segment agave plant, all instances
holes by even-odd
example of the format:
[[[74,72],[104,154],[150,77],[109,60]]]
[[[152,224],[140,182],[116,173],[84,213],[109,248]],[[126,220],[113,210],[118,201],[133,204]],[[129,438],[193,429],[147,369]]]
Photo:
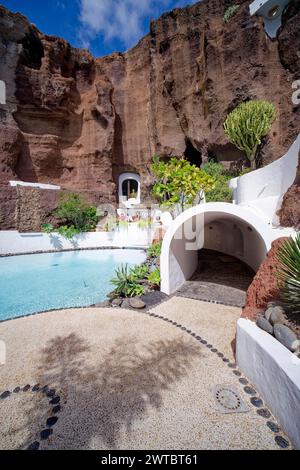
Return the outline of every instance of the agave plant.
[[[130,297],[142,295],[144,292],[144,287],[138,283],[132,274],[131,270],[128,268],[128,264],[126,264],[118,267],[116,271],[116,277],[111,280],[111,283],[116,286],[114,292],[115,293],[123,297]]]
[[[278,250],[277,257],[280,263],[280,267],[278,271],[278,276],[281,283],[281,296],[283,300],[285,300],[292,310],[300,313],[300,232],[296,235],[295,239],[291,238],[283,243]]]

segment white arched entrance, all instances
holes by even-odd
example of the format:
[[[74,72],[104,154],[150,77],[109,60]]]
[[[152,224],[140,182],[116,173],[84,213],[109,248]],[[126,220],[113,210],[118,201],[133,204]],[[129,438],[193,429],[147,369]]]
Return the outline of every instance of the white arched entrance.
[[[127,202],[133,205],[140,203],[140,192],[141,194],[140,185],[140,176],[134,173],[126,172],[127,173],[122,173],[119,177],[118,191],[119,195],[119,202],[126,204]]]
[[[203,248],[215,250],[235,257],[244,262],[256,272],[271,247],[272,241],[280,236],[277,231],[271,228],[268,224],[249,209],[228,203],[206,203],[194,207],[186,211],[176,218],[166,233],[162,244],[161,263],[161,290],[165,293],[170,294],[174,292],[187,280],[192,276],[198,266],[198,250]]]

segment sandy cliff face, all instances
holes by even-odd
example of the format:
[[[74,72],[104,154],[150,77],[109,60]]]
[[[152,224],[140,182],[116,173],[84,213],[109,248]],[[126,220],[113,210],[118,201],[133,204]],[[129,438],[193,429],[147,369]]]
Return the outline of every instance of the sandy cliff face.
[[[299,131],[300,107],[293,107],[291,99],[293,81],[299,78],[300,67],[298,54],[293,51],[300,49],[300,8],[291,7],[285,19],[285,25],[275,42],[266,37],[260,17],[249,17],[249,1],[239,1],[241,8],[228,24],[224,24],[223,15],[231,0],[208,0],[184,9],[176,9],[151,23],[150,33],[128,52],[95,59],[86,51],[73,48],[64,40],[43,35],[21,15],[11,13],[0,6],[0,78],[7,83],[7,104],[0,107],[0,208],[0,227],[13,229],[11,221],[4,226],[5,214],[14,209],[15,190],[7,191],[7,183],[9,179],[58,184],[65,188],[82,192],[94,202],[115,201],[118,175],[124,171],[135,171],[141,175],[143,195],[147,194],[151,185],[150,162],[153,154],[180,155],[185,152],[190,161],[202,162],[212,153],[222,161],[231,161],[242,156],[226,141],[222,125],[227,114],[241,101],[254,98],[270,99],[278,109],[278,117],[261,152],[263,164],[283,156]]]

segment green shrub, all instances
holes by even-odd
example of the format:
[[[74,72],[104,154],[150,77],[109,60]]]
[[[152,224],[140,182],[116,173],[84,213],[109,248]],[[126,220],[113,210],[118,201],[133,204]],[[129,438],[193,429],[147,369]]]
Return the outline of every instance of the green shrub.
[[[97,211],[96,207],[88,205],[82,198],[79,194],[69,193],[62,196],[60,200],[59,204],[57,208],[52,214],[59,219],[62,226],[73,227],[79,232],[84,232],[89,231],[95,229],[99,218],[97,215]]]
[[[44,224],[43,224],[41,228],[42,228],[42,232],[46,233],[50,233],[53,232],[54,228],[52,224],[46,223]]]
[[[269,132],[276,117],[276,110],[273,104],[267,101],[259,100],[254,100],[242,103],[233,110],[227,117],[224,124],[224,128],[225,134],[232,143],[239,149],[244,151],[251,164],[252,169],[256,169],[256,157],[259,146],[261,145],[262,139]]]
[[[130,297],[139,296],[144,293],[144,288],[132,275],[132,273],[127,264],[118,267],[115,273],[117,275],[110,282],[115,286],[114,293],[122,297]]]
[[[227,8],[224,14],[223,19],[225,23],[228,23],[231,18],[236,14],[239,9],[240,5],[236,4],[238,5],[233,5]]]
[[[148,267],[144,264],[140,265],[137,265],[135,266],[130,270],[132,279],[136,281],[140,281],[146,278],[148,273]]]
[[[278,248],[277,258],[280,263],[280,267],[277,273],[280,281],[281,297],[290,306],[291,310],[300,313],[300,231],[296,236],[295,240],[291,238],[283,242],[283,244]]]
[[[149,257],[151,257],[155,258],[160,256],[161,252],[162,242],[158,242],[160,243],[154,243],[148,248],[147,252]]]
[[[160,274],[160,270],[161,269],[157,268],[155,270],[151,272],[148,276],[148,280],[150,284],[157,286],[161,285],[160,284],[161,279]]]
[[[174,205],[179,204],[182,211],[188,206],[192,204],[201,191],[201,190],[206,191],[212,188],[214,184],[214,179],[195,165],[193,165],[184,159],[180,159],[173,157],[167,162],[163,161],[162,162],[158,156],[154,156],[151,168],[153,174],[154,174],[156,182],[153,187],[152,192],[155,197],[159,200],[161,204],[167,207]]]
[[[213,188],[205,193],[206,202],[232,202],[232,191],[228,186],[230,178],[232,177],[228,171],[224,167],[221,163],[219,163],[212,161],[210,161],[203,166],[203,171],[204,171],[215,179],[215,183]]]

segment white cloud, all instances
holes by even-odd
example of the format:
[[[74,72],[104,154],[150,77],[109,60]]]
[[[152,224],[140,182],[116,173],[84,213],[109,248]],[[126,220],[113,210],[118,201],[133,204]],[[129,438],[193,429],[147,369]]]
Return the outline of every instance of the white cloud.
[[[170,0],[80,0],[80,25],[79,38],[83,47],[89,47],[90,43],[98,36],[101,36],[107,42],[117,39],[123,43],[126,48],[133,46],[145,33],[144,28],[144,22],[147,17],[155,17],[161,12],[170,8],[174,5],[174,1]],[[190,2],[182,0],[181,4]]]

